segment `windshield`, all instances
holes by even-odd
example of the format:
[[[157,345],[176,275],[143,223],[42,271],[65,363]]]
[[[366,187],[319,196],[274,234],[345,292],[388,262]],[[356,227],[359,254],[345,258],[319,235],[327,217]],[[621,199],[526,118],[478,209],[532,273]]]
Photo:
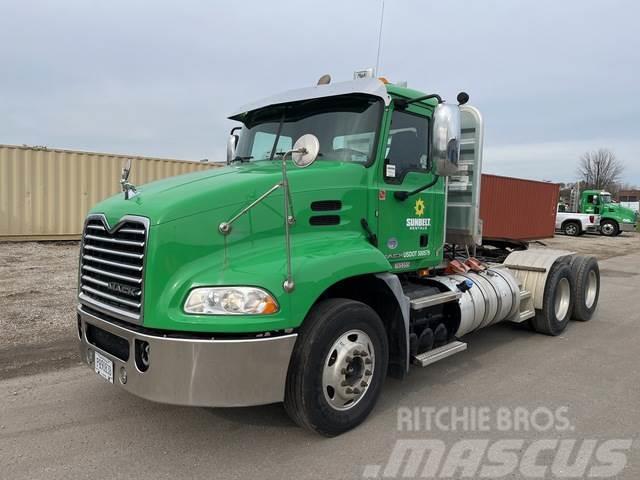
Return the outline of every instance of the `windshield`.
[[[272,160],[276,154],[290,150],[297,139],[305,134],[313,134],[318,138],[320,146],[319,160],[347,161],[368,164],[373,161],[375,142],[382,111],[382,102],[369,96],[357,95],[349,95],[299,102],[292,104],[269,107],[249,113],[242,129],[236,153],[236,160],[248,161]]]
[[[600,195],[601,203],[604,204],[612,203],[611,196],[610,194],[602,194]]]

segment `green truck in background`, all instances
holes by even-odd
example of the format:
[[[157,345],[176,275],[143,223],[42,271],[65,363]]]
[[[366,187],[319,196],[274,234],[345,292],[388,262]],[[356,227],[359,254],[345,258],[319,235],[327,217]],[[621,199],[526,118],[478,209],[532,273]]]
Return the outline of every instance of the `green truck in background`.
[[[480,247],[479,197],[483,138],[482,117],[461,92],[457,104],[445,103],[438,94],[427,94],[370,77],[332,84],[326,76],[315,86],[289,91],[243,107],[229,117],[239,123],[229,137],[227,166],[136,186],[128,182],[130,165],[122,169],[122,193],[97,204],[85,221],[80,257],[77,329],[81,357],[100,377],[140,397],[170,404],[215,407],[247,406],[280,402],[298,425],[331,437],[359,425],[373,409],[387,374],[403,379],[413,367],[424,367],[467,349],[463,336],[501,321],[528,322],[535,331],[550,335],[562,334],[570,319],[589,320],[596,310],[601,282],[596,259],[558,250],[535,249],[504,252]]]
[[[592,214],[600,215],[600,234],[607,236],[616,236],[623,232],[635,232],[637,224],[637,214],[631,209],[623,206],[613,201],[609,192],[598,190],[585,190],[581,192],[579,202],[579,213]]]

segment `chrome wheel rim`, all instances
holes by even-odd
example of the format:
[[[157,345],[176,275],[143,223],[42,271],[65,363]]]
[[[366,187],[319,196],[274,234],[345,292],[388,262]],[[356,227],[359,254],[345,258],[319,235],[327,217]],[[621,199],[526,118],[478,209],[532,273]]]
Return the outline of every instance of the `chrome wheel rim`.
[[[562,278],[559,282],[557,288],[555,298],[555,302],[554,308],[556,319],[560,321],[564,320],[568,312],[571,297],[569,280],[566,278]]]
[[[612,224],[608,223],[607,223],[602,226],[602,230],[605,235],[612,235],[614,231],[614,228]]]
[[[565,229],[566,233],[571,236],[575,236],[577,232],[577,227],[573,224],[569,224],[571,225],[567,225]]]
[[[371,339],[366,333],[360,330],[349,330],[340,336],[331,347],[323,365],[322,380],[322,385],[325,399],[332,408],[342,411],[351,409],[363,398],[370,387],[375,365],[375,353]]]
[[[585,299],[585,304],[588,309],[592,307],[595,301],[598,288],[597,283],[597,278],[596,274],[594,270],[590,270],[587,277]]]

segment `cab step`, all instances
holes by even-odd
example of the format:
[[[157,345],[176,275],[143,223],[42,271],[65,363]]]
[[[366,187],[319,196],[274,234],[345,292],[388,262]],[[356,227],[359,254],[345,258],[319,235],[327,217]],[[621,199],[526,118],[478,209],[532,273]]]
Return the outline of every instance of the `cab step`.
[[[412,299],[410,300],[411,310],[420,310],[429,307],[458,300],[461,296],[461,292],[448,291],[440,293],[423,297]]]
[[[454,341],[445,345],[415,356],[411,359],[413,364],[419,366],[424,367],[467,349],[467,343],[458,341]]]
[[[535,309],[530,309],[520,312],[519,317],[518,317],[520,321],[515,323],[520,323],[525,321],[535,316]]]

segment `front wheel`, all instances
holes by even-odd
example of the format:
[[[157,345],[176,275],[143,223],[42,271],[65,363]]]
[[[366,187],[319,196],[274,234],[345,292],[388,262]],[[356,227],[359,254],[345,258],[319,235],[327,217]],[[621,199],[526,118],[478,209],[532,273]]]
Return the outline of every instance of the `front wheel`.
[[[288,370],[284,405],[289,416],[300,426],[327,436],[336,436],[357,426],[369,415],[379,397],[388,366],[388,345],[386,332],[381,320],[375,311],[363,303],[347,299],[328,299],[315,306],[301,327]]]
[[[609,220],[605,220],[601,222],[600,228],[600,232],[602,235],[611,237],[613,236],[617,236],[620,231],[618,224],[614,221]]]

